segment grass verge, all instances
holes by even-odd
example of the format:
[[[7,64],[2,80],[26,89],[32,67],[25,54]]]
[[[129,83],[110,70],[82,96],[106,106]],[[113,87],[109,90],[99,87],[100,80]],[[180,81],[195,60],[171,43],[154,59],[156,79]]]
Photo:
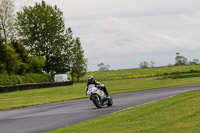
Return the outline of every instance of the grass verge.
[[[78,124],[55,130],[47,132],[50,133],[90,133],[100,131],[104,133],[133,133],[131,132],[138,133],[177,133],[200,133],[200,90],[196,90],[198,91],[193,91],[177,95],[177,96],[162,100],[152,103],[139,106],[119,112],[91,120],[83,122]]]

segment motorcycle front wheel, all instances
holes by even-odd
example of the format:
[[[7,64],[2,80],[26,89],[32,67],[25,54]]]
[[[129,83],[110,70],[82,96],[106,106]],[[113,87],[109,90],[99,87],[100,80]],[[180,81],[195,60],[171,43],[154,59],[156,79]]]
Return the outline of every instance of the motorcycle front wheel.
[[[99,95],[93,95],[93,96],[92,100],[93,98],[93,102],[97,108],[101,108],[103,106],[101,104]]]

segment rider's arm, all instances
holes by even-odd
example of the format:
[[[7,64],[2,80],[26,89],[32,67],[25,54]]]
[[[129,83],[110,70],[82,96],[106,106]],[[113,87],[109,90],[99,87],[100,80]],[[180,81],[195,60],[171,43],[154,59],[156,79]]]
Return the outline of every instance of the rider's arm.
[[[87,83],[85,90],[86,96],[87,94],[88,89],[88,85]]]
[[[85,90],[87,91],[88,90],[88,86],[89,86],[87,82]]]
[[[95,80],[95,82],[96,86],[100,87],[102,84],[99,82]]]

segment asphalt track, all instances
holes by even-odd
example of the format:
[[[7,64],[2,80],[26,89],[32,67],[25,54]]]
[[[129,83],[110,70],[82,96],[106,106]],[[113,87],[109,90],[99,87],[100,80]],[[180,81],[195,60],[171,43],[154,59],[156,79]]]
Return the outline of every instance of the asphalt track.
[[[11,110],[5,111],[0,111],[0,133],[36,133],[50,130],[63,127],[81,122],[87,120],[98,117],[108,114],[112,113],[128,108],[148,103],[173,96],[187,91],[200,89],[200,85],[191,85],[187,86],[175,87],[168,88],[164,88],[149,90],[141,91],[126,93],[112,95],[114,103],[112,107],[105,107],[98,110],[89,99],[83,99],[61,102],[53,103],[49,104],[34,106]]]

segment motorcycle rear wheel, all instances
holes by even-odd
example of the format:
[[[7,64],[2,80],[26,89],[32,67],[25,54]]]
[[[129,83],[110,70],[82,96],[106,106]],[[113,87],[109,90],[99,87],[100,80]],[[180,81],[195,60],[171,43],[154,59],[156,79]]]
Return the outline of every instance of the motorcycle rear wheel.
[[[109,98],[108,99],[108,103],[107,104],[108,106],[112,106],[113,105],[113,101],[111,97]]]

